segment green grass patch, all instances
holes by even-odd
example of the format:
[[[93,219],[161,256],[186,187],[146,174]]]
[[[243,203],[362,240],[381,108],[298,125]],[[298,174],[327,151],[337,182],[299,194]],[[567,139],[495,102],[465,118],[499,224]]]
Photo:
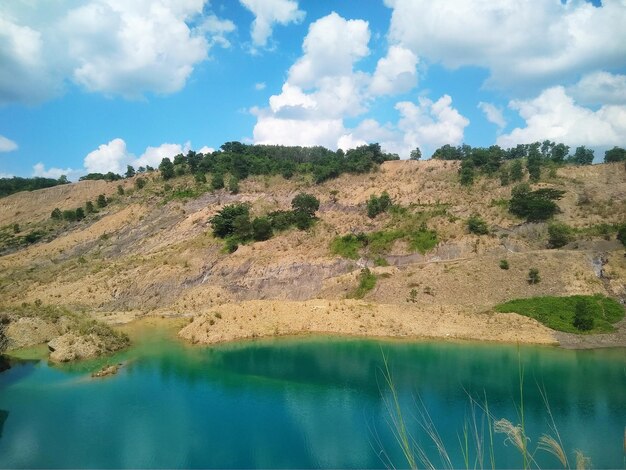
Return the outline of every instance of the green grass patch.
[[[613,299],[598,294],[591,296],[581,296],[555,297],[551,296],[512,300],[496,306],[495,311],[505,313],[516,313],[533,318],[552,329],[564,332],[582,334],[607,333],[615,331],[613,324],[624,318],[625,312],[623,306]],[[585,302],[593,318],[593,328],[587,331],[581,331],[574,326],[574,321],[576,306],[580,302]]]
[[[187,187],[177,188],[172,191],[167,193],[163,199],[162,204],[165,204],[173,200],[180,200],[184,201],[190,199],[194,199],[199,197],[208,191],[207,186],[197,185],[192,187]]]
[[[356,236],[352,234],[335,237],[331,243],[330,249],[332,254],[338,255],[346,258],[355,260],[359,258],[359,250],[364,246],[362,241]]]
[[[359,284],[355,291],[349,296],[350,298],[361,299],[370,291],[375,287],[377,280],[376,275],[372,273],[368,268],[364,268],[359,275]]]
[[[434,248],[438,243],[438,239],[436,231],[432,230],[420,230],[409,235],[409,246],[411,250],[421,252],[419,253],[424,254]]]

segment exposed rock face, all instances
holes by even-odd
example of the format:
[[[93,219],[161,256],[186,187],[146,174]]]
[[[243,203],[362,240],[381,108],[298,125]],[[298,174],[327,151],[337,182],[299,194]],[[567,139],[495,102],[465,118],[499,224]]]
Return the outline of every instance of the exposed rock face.
[[[76,360],[94,358],[106,353],[107,349],[104,341],[99,336],[92,334],[84,336],[78,336],[72,333],[67,333],[48,342],[48,347],[50,351],[50,360],[54,362],[66,362]]]
[[[23,317],[11,322],[6,329],[6,335],[8,340],[7,345],[8,350],[37,345],[47,342],[54,338],[58,337],[61,333],[61,325],[55,324],[36,317]]]
[[[121,364],[115,364],[113,365],[106,365],[101,369],[91,374],[92,378],[100,378],[110,376],[117,374],[118,371],[121,366]]]

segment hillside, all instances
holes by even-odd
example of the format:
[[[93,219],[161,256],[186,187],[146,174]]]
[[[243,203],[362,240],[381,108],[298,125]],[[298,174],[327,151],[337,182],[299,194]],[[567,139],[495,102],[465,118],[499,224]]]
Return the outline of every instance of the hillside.
[[[622,244],[615,239],[615,225],[626,221],[626,173],[622,164],[560,167],[552,176],[545,175],[534,188],[548,187],[565,190],[555,220],[569,225],[574,232],[569,243],[558,249],[547,249],[547,223],[527,223],[509,213],[507,207],[513,185],[501,186],[499,179],[479,177],[471,188],[459,185],[457,161],[386,161],[376,172],[342,176],[315,186],[309,177],[296,175],[289,181],[280,176],[250,177],[240,182],[238,195],[196,184],[190,175],[163,182],[156,172],[145,176],[149,182],[141,189],[135,188],[136,177],[117,182],[87,181],[30,192],[18,193],[0,200],[0,232],[8,234],[17,223],[19,233],[41,232],[41,240],[25,246],[8,247],[0,258],[0,295],[6,313],[24,304],[59,307],[115,324],[145,315],[182,315],[196,318],[180,334],[193,342],[210,342],[272,334],[292,334],[303,332],[465,338],[569,344],[572,339],[516,314],[493,314],[494,306],[510,299],[550,295],[601,294],[626,300],[626,260]],[[309,192],[321,201],[315,226],[304,232],[293,227],[265,241],[241,245],[232,255],[224,251],[224,241],[213,236],[209,219],[227,204],[249,202],[253,216],[288,209],[295,194]],[[49,216],[54,209],[73,209],[102,194],[111,199],[108,205],[78,222],[52,221]],[[378,232],[378,239],[361,248],[355,260],[334,254],[330,248],[337,236]],[[394,204],[404,208],[369,218],[364,207],[369,197],[387,191]],[[425,228],[436,233],[436,245],[423,253],[411,248],[411,235]],[[362,268],[367,266],[376,277],[375,286],[360,299],[352,299]],[[468,234],[467,219],[473,214],[479,214],[490,230],[486,235]],[[605,343],[626,346],[623,321],[615,334],[603,335]],[[539,270],[541,281],[535,285],[526,282],[531,267]],[[508,260],[509,269],[500,269],[500,260]]]

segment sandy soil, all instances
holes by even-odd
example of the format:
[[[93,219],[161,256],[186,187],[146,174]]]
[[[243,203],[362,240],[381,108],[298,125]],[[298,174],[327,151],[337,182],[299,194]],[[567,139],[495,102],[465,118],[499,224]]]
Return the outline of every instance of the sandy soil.
[[[405,306],[369,303],[355,300],[330,301],[326,300],[312,300],[303,302],[253,301],[222,305],[195,317],[190,323],[179,332],[179,336],[195,344],[208,344],[268,336],[320,333],[377,337],[447,339],[464,339],[542,344],[557,344],[554,333],[534,320],[515,314],[467,313],[459,308],[411,304]]]

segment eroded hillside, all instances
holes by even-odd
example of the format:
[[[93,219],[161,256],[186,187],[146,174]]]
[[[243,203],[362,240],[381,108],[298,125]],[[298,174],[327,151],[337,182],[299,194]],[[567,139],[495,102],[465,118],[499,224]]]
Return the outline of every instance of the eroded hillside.
[[[10,196],[0,200],[0,227],[18,223],[20,232],[39,230],[47,234],[38,242],[0,256],[0,293],[4,309],[25,303],[57,306],[102,318],[112,323],[147,314],[173,315],[213,315],[217,308],[242,317],[252,326],[257,303],[245,301],[305,301],[322,298],[339,307],[346,298],[354,295],[362,268],[368,266],[376,277],[375,287],[354,303],[365,305],[384,304],[386,311],[428,312],[435,319],[439,312],[456,312],[460,315],[483,314],[508,299],[542,295],[603,294],[626,299],[626,260],[610,226],[626,221],[626,172],[621,164],[561,168],[532,187],[548,187],[565,190],[556,219],[575,229],[570,243],[558,249],[547,249],[547,223],[526,223],[507,211],[512,185],[501,186],[499,179],[481,177],[470,187],[460,186],[456,161],[387,161],[375,172],[359,175],[345,175],[316,186],[306,177],[252,177],[240,182],[239,194],[209,190],[207,185],[197,185],[189,175],[164,182],[154,172],[143,189],[135,189],[133,178],[118,182],[88,181]],[[306,232],[292,228],[265,241],[242,245],[232,254],[225,253],[223,240],[213,237],[209,219],[227,204],[248,202],[254,215],[289,209],[292,198],[303,191],[314,195],[321,201],[317,223]],[[72,209],[101,194],[108,196],[112,202],[78,222],[50,221],[53,209]],[[337,236],[378,233],[375,241],[359,247],[358,256],[344,257],[330,249]],[[364,205],[369,197],[386,191],[400,210],[368,218]],[[436,245],[423,253],[411,246],[411,234],[424,229],[436,232]],[[476,213],[487,223],[489,235],[468,234],[467,219]],[[530,285],[527,279],[530,268],[538,269],[542,282]],[[239,323],[240,337],[253,336],[249,327]],[[267,320],[268,326],[253,334],[272,334],[272,321]],[[351,332],[321,326],[308,330]],[[201,327],[220,329],[219,320]],[[391,330],[382,329],[371,334],[393,334]],[[500,268],[501,259],[508,261],[509,269]],[[233,303],[243,308],[225,308]]]

